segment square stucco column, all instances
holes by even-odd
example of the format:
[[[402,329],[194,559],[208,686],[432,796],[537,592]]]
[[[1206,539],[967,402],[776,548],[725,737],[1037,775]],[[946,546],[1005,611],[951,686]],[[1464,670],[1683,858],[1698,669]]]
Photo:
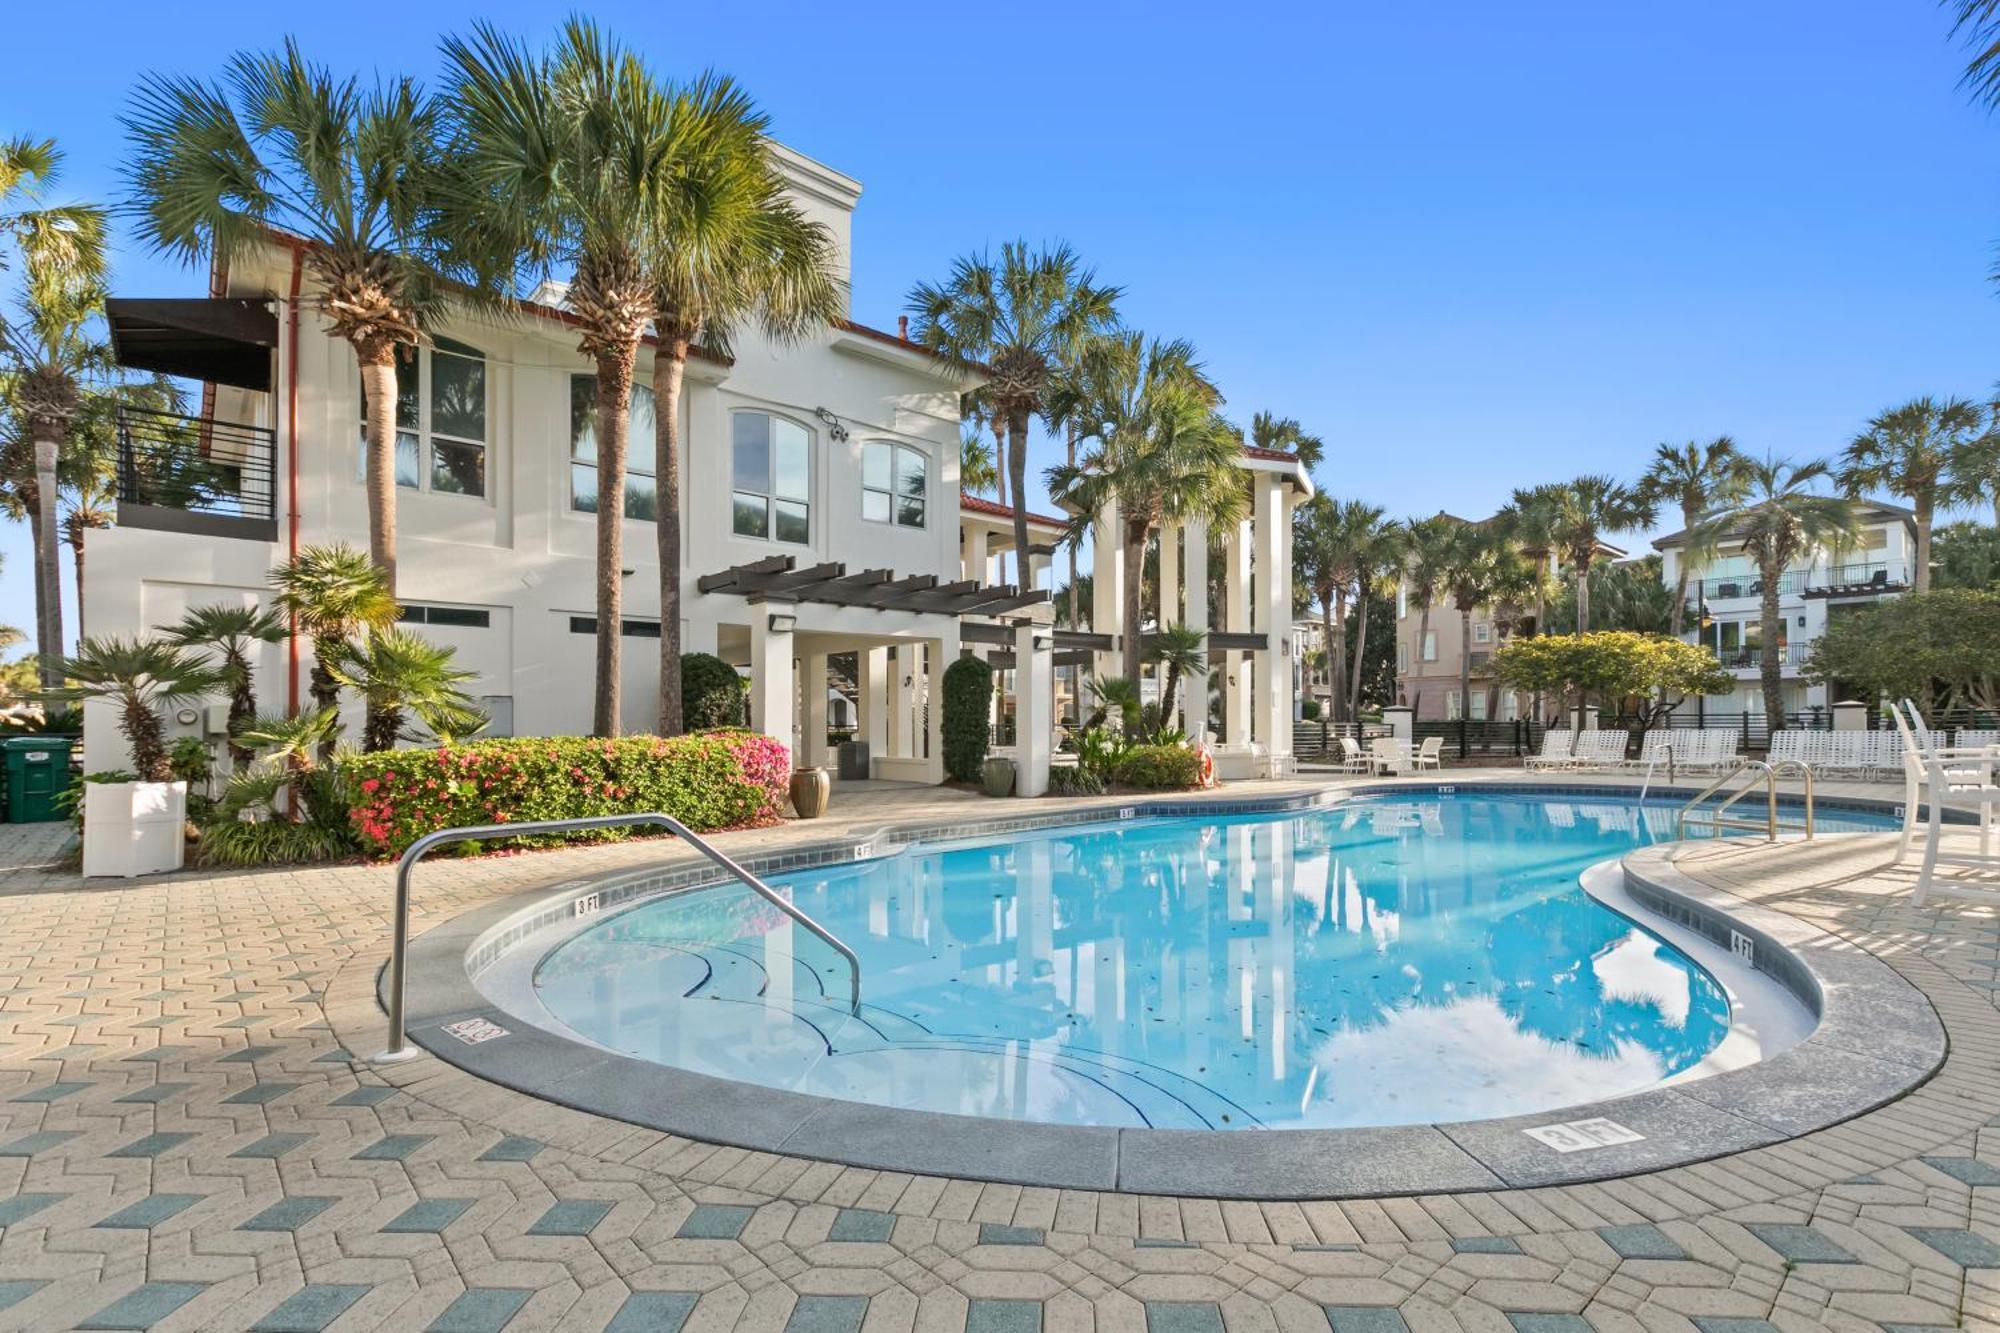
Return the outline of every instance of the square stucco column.
[[[1092,631],[1099,634],[1120,635],[1123,603],[1123,553],[1118,506],[1110,501],[1092,524]],[[1122,648],[1114,647],[1111,651],[1094,653],[1093,669],[1098,675],[1108,677],[1122,674]]]
[[[1038,797],[1048,790],[1053,741],[1054,674],[1053,669],[1053,630],[1024,620],[1015,624],[1016,734],[1016,796]]]
[[[1158,587],[1159,607],[1158,618],[1162,628],[1181,622],[1183,618],[1180,608],[1180,529],[1178,525],[1166,524],[1159,531],[1159,574]]]
[[[789,622],[794,609],[785,603],[756,603],[751,606],[751,661],[750,704],[752,729],[780,740],[789,747],[794,745],[794,708],[795,686],[793,664],[794,636],[790,629],[772,630],[772,617],[783,617]]]
[[[1247,633],[1251,630],[1251,582],[1250,571],[1252,523],[1246,519],[1238,522],[1229,536],[1228,553],[1226,619],[1228,632]],[[1225,685],[1224,726],[1226,743],[1242,747],[1251,740],[1250,711],[1250,663],[1248,658],[1236,652],[1224,654]]]
[[[973,528],[966,533],[962,557],[964,567],[962,577],[976,581],[980,587],[991,586],[991,562],[990,535],[985,528]]]
[[[957,623],[954,618],[947,633],[928,643],[928,703],[926,723],[928,742],[926,760],[927,781],[940,784],[945,780],[943,731],[944,697],[943,675],[947,668],[960,657],[961,647]]]
[[[802,657],[800,666],[803,720],[801,731],[801,766],[826,765],[830,760],[827,743],[829,675],[827,653],[815,652]]]
[[[857,687],[859,711],[858,725],[860,738],[868,744],[871,761],[885,756],[888,733],[889,711],[888,683],[891,667],[887,647],[876,647],[857,651]]]
[[[902,640],[893,649],[894,656],[889,660],[886,684],[886,732],[882,754],[889,758],[901,758],[913,753],[909,746],[912,681],[915,671],[916,644]]]
[[[1258,574],[1258,630],[1265,634],[1267,645],[1257,656],[1255,731],[1274,761],[1291,753],[1292,692],[1291,635],[1291,522],[1289,491],[1284,479],[1272,474],[1258,474],[1255,502],[1255,557]],[[1282,768],[1274,762],[1274,776]]]
[[[1208,534],[1206,523],[1192,522],[1183,527],[1186,607],[1184,613],[1184,623],[1203,637],[1203,661],[1207,660],[1206,639],[1209,632],[1208,575]],[[1182,683],[1181,725],[1193,742],[1202,743],[1209,739],[1209,678],[1191,676]]]

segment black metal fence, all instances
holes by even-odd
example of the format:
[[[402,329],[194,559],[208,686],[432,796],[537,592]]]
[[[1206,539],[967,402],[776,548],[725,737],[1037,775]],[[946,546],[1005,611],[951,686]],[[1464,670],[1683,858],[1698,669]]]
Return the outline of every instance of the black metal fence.
[[[122,406],[118,411],[118,494],[123,522],[128,508],[263,524],[276,523],[276,435],[269,428]]]

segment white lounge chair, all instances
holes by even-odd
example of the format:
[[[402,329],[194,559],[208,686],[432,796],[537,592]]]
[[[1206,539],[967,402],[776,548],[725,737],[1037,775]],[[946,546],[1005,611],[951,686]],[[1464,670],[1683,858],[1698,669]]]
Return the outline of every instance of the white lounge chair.
[[[1410,770],[1412,766],[1412,756],[1407,742],[1399,738],[1383,736],[1371,739],[1369,756],[1370,771],[1392,774],[1399,774]]]
[[[1590,733],[1578,733],[1568,729],[1545,729],[1540,752],[1524,759],[1524,767],[1532,771],[1561,770],[1575,766],[1575,756],[1572,752],[1573,741],[1580,745],[1583,736]]]
[[[1586,730],[1579,739],[1580,747],[1574,768],[1580,771],[1604,771],[1623,767],[1629,742],[1629,733],[1623,730],[1608,730]]]
[[[1437,736],[1424,738],[1419,749],[1413,758],[1414,770],[1421,771],[1426,769],[1441,770],[1441,752],[1444,738]]]

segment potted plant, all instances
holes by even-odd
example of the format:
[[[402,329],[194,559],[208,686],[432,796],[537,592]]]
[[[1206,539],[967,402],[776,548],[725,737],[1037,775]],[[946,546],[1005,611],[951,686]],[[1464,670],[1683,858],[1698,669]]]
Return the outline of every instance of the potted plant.
[[[60,671],[68,684],[49,697],[66,700],[98,700],[118,710],[119,726],[130,747],[134,780],[107,781],[86,779],[82,795],[84,875],[129,877],[178,869],[184,862],[187,783],[173,780],[171,759],[159,711],[196,698],[219,683],[216,674],[185,649],[156,640],[85,637],[74,656],[63,660]]]
[[[996,756],[985,759],[982,773],[983,791],[990,797],[1006,797],[1012,795],[1016,780],[1016,765],[1012,758]]]
[[[822,766],[808,766],[795,769],[790,780],[790,796],[797,815],[802,819],[814,819],[823,815],[829,804],[831,781],[828,771]]]

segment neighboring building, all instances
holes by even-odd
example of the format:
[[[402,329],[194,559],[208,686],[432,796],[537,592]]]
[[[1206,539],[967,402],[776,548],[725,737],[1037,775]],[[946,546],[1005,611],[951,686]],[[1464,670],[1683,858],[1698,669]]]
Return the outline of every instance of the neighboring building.
[[[1102,651],[1118,630],[1100,599],[1096,636],[1050,635],[1047,591],[998,585],[994,557],[1012,545],[1011,510],[960,494],[958,395],[978,382],[902,337],[845,320],[802,346],[775,346],[745,328],[732,359],[691,360],[683,397],[682,646],[732,662],[750,681],[751,725],[789,742],[800,762],[832,762],[827,733],[852,725],[870,745],[873,775],[936,782],[943,774],[938,677],[965,650]],[[121,364],[203,382],[196,416],[126,414],[121,423],[118,523],[87,534],[88,633],[134,635],[177,619],[190,605],[269,602],[268,573],[302,544],[368,545],[358,371],[350,348],[325,333],[289,238],[274,235],[266,249],[213,276],[213,300],[111,300],[107,315]],[[593,715],[596,483],[592,369],[562,308],[530,301],[516,317],[460,315],[401,365],[398,456],[398,589],[409,625],[456,651],[500,734],[584,734]],[[622,730],[654,729],[660,635],[651,393],[635,393],[624,541]],[[833,232],[844,282],[859,183],[782,147],[777,152],[796,200]],[[288,643],[263,651],[255,667],[262,706],[281,710],[302,700],[309,645]],[[1265,473],[1257,531],[1289,553],[1291,496],[1276,464],[1246,457],[1244,467]],[[87,769],[120,769],[128,760],[112,717],[87,728]],[[172,734],[220,736],[219,709],[170,717]],[[1060,520],[1030,516],[1036,547],[1060,535]],[[1030,583],[1044,581],[1047,549],[1029,557]],[[650,383],[651,346],[642,349],[636,383]]]
[[[1862,535],[1857,547],[1839,552],[1819,551],[1795,563],[1780,579],[1779,633],[1775,651],[1781,654],[1786,712],[1831,705],[1828,688],[1805,681],[1802,666],[1830,620],[1909,589],[1914,576],[1915,524],[1912,510],[1876,500],[1861,505]],[[1685,639],[1706,644],[1738,679],[1733,695],[1706,699],[1704,708],[1723,713],[1762,713],[1761,662],[1766,651],[1761,622],[1762,582],[1755,565],[1738,544],[1724,541],[1717,552],[1690,569]],[[1674,587],[1687,550],[1683,531],[1657,538],[1653,544],[1663,557],[1661,575],[1668,587]]]

